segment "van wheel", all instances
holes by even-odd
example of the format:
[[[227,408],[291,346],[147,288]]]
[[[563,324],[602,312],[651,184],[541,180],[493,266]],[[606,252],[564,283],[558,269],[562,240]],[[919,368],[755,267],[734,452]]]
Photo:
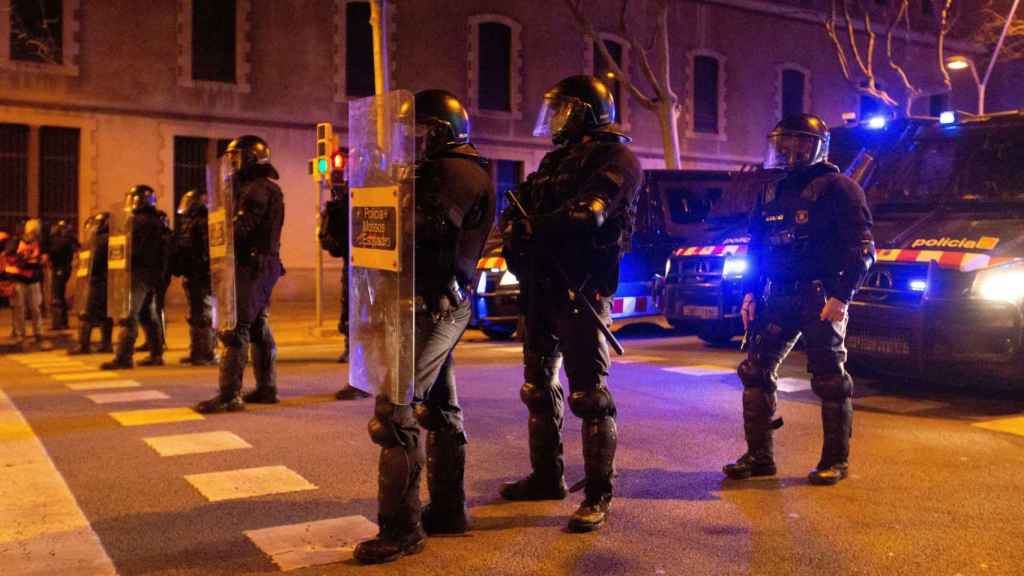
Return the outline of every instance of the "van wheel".
[[[723,347],[729,345],[736,334],[734,329],[733,322],[727,320],[711,322],[702,325],[698,332],[698,337],[710,346],[719,347]]]

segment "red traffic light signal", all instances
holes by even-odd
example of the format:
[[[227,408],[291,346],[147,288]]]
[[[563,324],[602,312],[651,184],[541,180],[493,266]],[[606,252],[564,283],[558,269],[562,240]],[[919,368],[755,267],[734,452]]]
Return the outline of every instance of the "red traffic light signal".
[[[343,172],[345,168],[346,164],[346,158],[344,154],[341,150],[338,150],[333,153],[332,158],[332,167],[333,171],[338,172]]]

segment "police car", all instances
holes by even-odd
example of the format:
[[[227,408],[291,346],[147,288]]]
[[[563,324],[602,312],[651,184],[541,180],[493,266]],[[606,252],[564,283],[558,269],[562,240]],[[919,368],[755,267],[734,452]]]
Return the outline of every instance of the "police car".
[[[728,182],[728,173],[693,171],[647,170],[639,196],[631,250],[623,255],[618,289],[612,300],[612,320],[661,321],[661,299],[665,262],[672,249],[698,231],[711,204],[706,197],[720,192]],[[492,338],[511,338],[517,330],[519,318],[519,281],[509,270],[501,254],[501,236],[495,230],[488,239],[483,257],[478,261],[471,324]]]
[[[892,126],[892,136],[865,147],[852,170],[860,175],[875,217],[874,235],[878,246],[877,261],[851,305],[847,344],[852,364],[921,376],[964,374],[1020,381],[1024,375],[1024,112],[1015,112],[978,117],[944,114],[941,121],[911,121]]]

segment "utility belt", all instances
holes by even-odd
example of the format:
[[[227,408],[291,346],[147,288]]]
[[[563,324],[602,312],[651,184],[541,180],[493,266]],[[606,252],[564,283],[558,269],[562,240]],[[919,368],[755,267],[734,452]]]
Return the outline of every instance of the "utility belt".
[[[468,300],[468,293],[466,289],[460,285],[456,278],[453,276],[441,291],[435,293],[421,294],[416,295],[415,300],[415,307],[417,311],[427,311],[435,315],[443,316],[447,313],[458,308]],[[443,300],[447,301],[447,307],[442,302]]]
[[[771,298],[799,296],[811,293],[816,294],[823,294],[826,292],[824,283],[820,280],[777,280],[769,279],[766,283],[763,293],[764,298]]]

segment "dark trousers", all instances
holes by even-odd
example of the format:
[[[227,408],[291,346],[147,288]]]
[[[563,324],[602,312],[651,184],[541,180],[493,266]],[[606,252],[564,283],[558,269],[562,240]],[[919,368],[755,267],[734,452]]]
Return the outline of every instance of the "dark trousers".
[[[190,357],[193,361],[202,362],[211,360],[214,356],[215,336],[212,323],[212,298],[210,280],[209,276],[199,275],[185,275],[182,279],[182,284],[187,300],[188,306],[186,319],[190,330]]]
[[[253,371],[258,389],[276,390],[276,344],[269,323],[269,308],[273,288],[283,271],[278,257],[264,256],[247,265],[238,265],[236,269],[236,325],[234,329],[221,332],[220,338],[225,347],[220,364],[219,386],[222,399],[230,400],[241,392],[243,374],[248,359],[250,344],[252,345]]]
[[[468,299],[448,314],[438,319],[421,306],[417,306],[415,340],[415,388],[412,406],[393,405],[384,395],[377,395],[374,415],[369,426],[371,439],[381,447],[379,466],[379,518],[382,534],[394,538],[406,537],[420,530],[419,482],[424,463],[428,464],[428,486],[433,507],[451,513],[464,507],[463,478],[466,436],[463,427],[463,419],[456,392],[452,353],[468,324],[470,316],[470,305]],[[428,431],[428,441],[425,451],[416,422]]]
[[[755,459],[768,460],[772,458],[772,432],[776,405],[777,371],[802,334],[806,343],[807,363],[813,391],[821,398],[824,442],[821,464],[825,467],[847,461],[852,430],[852,381],[844,366],[847,354],[845,344],[846,322],[834,323],[822,321],[819,316],[828,296],[821,283],[807,283],[788,285],[782,289],[770,287],[763,303],[757,310],[747,357],[737,369],[744,386],[743,404],[745,433],[749,452]]]
[[[66,291],[71,269],[58,268],[54,268],[52,276],[51,293],[51,325],[54,330],[68,328],[68,306],[66,298]]]
[[[161,358],[163,353],[163,348],[160,344],[163,340],[163,327],[158,314],[156,305],[158,288],[143,282],[132,282],[131,308],[128,317],[120,321],[121,327],[119,332],[116,353],[116,362],[127,363],[132,359],[140,325],[145,333],[147,342],[151,344],[149,348],[149,354],[151,358]]]
[[[561,481],[564,467],[561,431],[564,420],[564,393],[558,378],[559,359],[563,359],[570,390],[569,404],[572,412],[583,420],[583,445],[587,496],[596,498],[611,496],[614,458],[617,443],[616,406],[606,383],[610,361],[607,341],[599,328],[578,308],[568,303],[555,307],[540,306],[546,300],[541,296],[535,306],[527,306],[524,345],[524,384],[521,390],[521,399],[530,411],[529,427],[531,462],[534,476],[548,482]],[[590,300],[607,326],[611,324],[610,301],[594,297]]]

